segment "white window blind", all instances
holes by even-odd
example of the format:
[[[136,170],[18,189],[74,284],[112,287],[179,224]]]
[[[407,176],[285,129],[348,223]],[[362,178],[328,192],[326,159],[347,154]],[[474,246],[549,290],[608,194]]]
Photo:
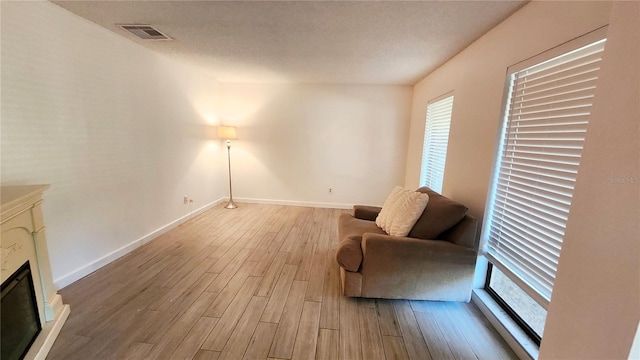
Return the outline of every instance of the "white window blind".
[[[594,43],[511,74],[505,118],[489,210],[486,254],[491,262],[511,277],[515,276],[524,289],[545,308],[550,300],[579,165],[605,42],[601,40]]]
[[[440,193],[442,189],[450,125],[453,102],[453,96],[449,96],[440,100],[428,104],[425,131],[421,172],[420,184],[427,186],[433,190]]]

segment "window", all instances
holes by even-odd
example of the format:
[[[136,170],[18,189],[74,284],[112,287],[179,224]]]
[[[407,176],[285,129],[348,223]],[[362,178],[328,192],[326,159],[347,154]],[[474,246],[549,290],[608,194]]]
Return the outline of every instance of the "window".
[[[440,193],[442,189],[447,149],[449,133],[453,102],[453,96],[447,96],[428,103],[427,110],[422,162],[420,181],[421,186],[427,186],[433,190]]]
[[[605,42],[601,33],[576,40],[582,44],[573,43],[573,50],[555,57],[544,54],[518,67],[509,69],[504,120],[497,157],[496,167],[488,203],[483,235],[486,241],[485,254],[490,262],[486,288],[538,343],[542,337],[547,306],[550,300],[579,165]]]

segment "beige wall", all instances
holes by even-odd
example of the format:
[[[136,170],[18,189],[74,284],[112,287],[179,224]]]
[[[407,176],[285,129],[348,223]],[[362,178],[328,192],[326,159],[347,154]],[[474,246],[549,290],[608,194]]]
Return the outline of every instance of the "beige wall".
[[[172,61],[72,14],[47,1],[29,2],[2,1],[2,68],[1,87],[2,91],[1,180],[3,185],[50,183],[51,187],[44,195],[43,209],[54,280],[58,286],[63,286],[87,274],[138,246],[147,236],[221,197],[224,192],[223,144],[208,138],[208,123],[218,91],[216,82],[193,68]],[[183,204],[183,194],[195,199],[192,207]]]
[[[412,86],[391,86],[320,84],[234,84],[222,83],[221,88],[220,120],[238,126],[238,138],[232,148],[234,198],[252,201],[265,200],[270,202],[307,205],[350,207],[355,203],[380,205],[394,186],[403,184],[412,95]]]
[[[427,101],[450,91],[455,95],[443,188],[443,193],[467,205],[472,215],[482,218],[493,162],[502,105],[506,71],[507,67],[602,26],[608,24],[610,2],[550,2],[536,1],[527,5],[417,84],[414,89],[413,107],[406,170],[405,185],[410,188],[418,187]]]
[[[640,11],[638,2],[543,2],[533,1],[416,85],[415,89],[405,182],[408,187],[418,186],[426,105],[429,100],[450,91],[454,92],[455,97],[443,193],[469,205],[471,213],[482,217],[492,170],[507,67],[609,23],[608,42],[577,184],[570,218],[560,260],[557,280],[550,306],[540,355],[540,359],[627,359],[640,315],[640,149],[639,78],[640,56],[638,49]]]
[[[640,2],[616,2],[613,7],[604,59],[599,78],[598,85],[564,242],[540,355],[540,359],[627,359],[640,317]]]

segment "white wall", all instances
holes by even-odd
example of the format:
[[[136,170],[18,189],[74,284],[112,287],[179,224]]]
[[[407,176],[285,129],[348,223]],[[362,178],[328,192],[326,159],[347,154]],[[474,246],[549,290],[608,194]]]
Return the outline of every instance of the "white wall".
[[[226,148],[215,136],[215,128],[221,121],[238,127],[239,138],[232,147],[234,198],[241,200],[349,207],[355,203],[381,204],[392,187],[403,183],[412,95],[411,86],[300,85],[284,84],[219,84],[196,69],[172,61],[139,46],[47,2],[2,2],[2,166],[1,180],[3,185],[46,183],[53,185],[45,195],[44,212],[54,280],[58,286],[65,286],[149,240],[163,230],[184,220],[190,213],[227,195]],[[195,200],[191,207],[182,204],[183,194]]]
[[[556,2],[534,1],[524,7],[420,82],[415,86],[406,171],[405,185],[410,188],[418,187],[427,102],[432,99],[450,91],[454,91],[454,102],[443,187],[443,194],[452,197],[468,206],[471,214],[479,218],[483,215],[486,197],[493,165],[507,67],[595,29],[608,23],[610,2]]]
[[[616,2],[613,7],[605,52],[587,135],[564,242],[540,354],[540,359],[627,359],[640,318],[640,39],[640,2]]]
[[[214,104],[218,91],[216,82],[195,69],[175,63],[74,15],[48,2],[1,2],[2,27],[2,87],[1,180],[3,185],[50,183],[52,188],[46,192],[43,207],[54,281],[60,286],[66,285],[120,255],[150,238],[145,236],[220,198],[224,192],[224,176],[223,148],[219,140],[210,141],[207,121],[216,124]],[[183,204],[183,194],[195,199],[192,207]]]
[[[238,126],[238,139],[232,146],[232,174],[235,198],[253,201],[262,199],[281,203],[351,207],[354,203],[381,204],[394,186],[403,184],[412,94],[411,86],[390,86],[299,84],[228,84],[221,84],[220,121]]]

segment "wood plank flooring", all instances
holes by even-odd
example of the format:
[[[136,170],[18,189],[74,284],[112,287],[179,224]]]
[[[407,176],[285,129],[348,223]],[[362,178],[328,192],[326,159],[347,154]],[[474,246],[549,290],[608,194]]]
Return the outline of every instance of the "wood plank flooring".
[[[517,359],[514,354],[473,304],[396,300],[353,299],[341,296],[338,265],[335,260],[338,215],[345,210],[250,204],[242,204],[236,210],[227,210],[220,205],[185,223],[105,267],[61,290],[64,301],[71,305],[72,312],[47,359],[333,359],[352,360],[365,359]]]

